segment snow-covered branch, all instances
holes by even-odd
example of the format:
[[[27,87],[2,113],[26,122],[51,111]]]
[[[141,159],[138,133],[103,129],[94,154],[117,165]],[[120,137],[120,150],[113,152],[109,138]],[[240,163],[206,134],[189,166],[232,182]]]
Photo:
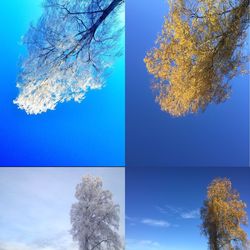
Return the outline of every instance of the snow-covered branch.
[[[72,228],[71,232],[73,239],[79,243],[79,250],[121,250],[122,248],[121,238],[118,232],[119,226],[119,216],[120,210],[118,205],[113,203],[111,192],[102,188],[102,181],[100,178],[91,176],[85,176],[80,184],[77,185],[75,197],[78,199],[77,203],[73,204],[71,210],[71,220]]]
[[[55,109],[57,103],[72,100],[79,102],[84,99],[87,91],[93,89],[99,89],[104,85],[107,69],[111,66],[114,59],[120,52],[120,44],[118,41],[119,36],[123,29],[123,25],[120,19],[120,13],[124,0],[49,0],[45,0],[44,7],[44,13],[35,26],[31,26],[28,32],[24,38],[24,42],[27,46],[28,52],[28,56],[22,62],[22,66],[17,85],[20,91],[19,95],[14,102],[29,114],[37,114],[45,112],[49,109]]]

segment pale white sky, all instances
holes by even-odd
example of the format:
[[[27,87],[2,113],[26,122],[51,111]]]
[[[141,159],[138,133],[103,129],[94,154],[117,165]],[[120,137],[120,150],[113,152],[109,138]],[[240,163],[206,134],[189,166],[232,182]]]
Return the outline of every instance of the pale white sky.
[[[121,209],[121,218],[120,233],[124,238],[125,202],[125,174],[123,168],[70,168],[0,168],[0,250],[70,250],[77,249],[73,243],[69,233],[70,227],[70,209],[72,204],[76,201],[74,196],[76,184],[80,182],[83,175],[89,174],[101,177],[103,179],[104,189],[108,189],[113,193],[115,202],[119,204]]]

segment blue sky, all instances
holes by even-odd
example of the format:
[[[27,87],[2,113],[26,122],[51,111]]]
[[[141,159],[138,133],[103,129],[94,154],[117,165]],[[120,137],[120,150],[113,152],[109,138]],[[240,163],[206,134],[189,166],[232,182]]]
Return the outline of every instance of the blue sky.
[[[3,13],[1,14],[0,21],[1,30],[3,35],[0,42],[1,57],[0,80],[0,165],[11,166],[30,166],[34,165],[43,166],[67,166],[71,165],[80,166],[116,166],[124,165],[124,147],[125,127],[124,122],[125,118],[124,103],[124,70],[125,66],[124,61],[124,55],[117,59],[113,67],[113,72],[107,80],[106,85],[103,89],[94,91],[87,93],[86,99],[80,104],[73,102],[59,104],[55,111],[49,111],[40,115],[34,116],[28,116],[23,110],[19,110],[13,102],[19,92],[16,86],[16,79],[19,68],[20,57],[25,51],[25,47],[21,45],[21,38],[26,32],[29,26],[30,22],[34,23],[38,19],[42,12],[41,1],[25,0],[14,0],[12,1],[4,1],[2,4]],[[119,44],[124,45],[124,36]]]
[[[249,95],[248,76],[240,76],[235,78],[232,82],[232,94],[230,99],[224,103],[219,105],[210,105],[205,113],[201,113],[196,115],[191,115],[181,118],[172,118],[169,114],[162,112],[154,100],[154,96],[151,89],[152,76],[148,74],[143,61],[147,51],[153,47],[158,34],[161,32],[161,28],[164,20],[164,16],[168,11],[168,6],[167,1],[163,0],[154,1],[152,0],[126,0],[126,91],[126,161],[129,166],[196,166],[249,166]]]
[[[76,201],[74,197],[75,189],[76,185],[80,182],[83,175],[89,174],[101,177],[103,181],[104,189],[110,190],[113,194],[114,202],[120,205],[120,235],[124,236],[125,206],[125,175],[124,168],[95,168],[90,168],[1,168],[0,181],[0,195],[1,199],[0,208],[0,250],[7,250],[75,250],[79,249],[73,243],[70,233],[70,209],[72,204]]]
[[[230,179],[234,188],[239,192],[242,200],[246,202],[248,206],[247,211],[250,216],[250,197],[249,193],[250,187],[250,169],[246,168],[177,168],[152,167],[141,169],[142,168],[127,168],[126,177],[126,234],[127,250],[207,250],[207,240],[200,233],[199,225],[201,224],[199,217],[199,210],[206,196],[206,189],[213,179],[219,177],[223,178],[225,177]],[[249,227],[244,227],[248,233],[250,237],[250,231]]]

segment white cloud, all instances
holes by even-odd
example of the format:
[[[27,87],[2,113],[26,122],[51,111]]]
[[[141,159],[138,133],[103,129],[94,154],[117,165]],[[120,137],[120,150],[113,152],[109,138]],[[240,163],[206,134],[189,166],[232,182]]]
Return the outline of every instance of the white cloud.
[[[136,226],[136,225],[138,221],[138,219],[136,218],[131,217],[127,216],[125,218],[127,222],[128,222],[130,226]]]
[[[184,219],[194,219],[199,218],[200,213],[199,210],[200,209],[195,209],[197,210],[193,210],[181,213],[181,217]]]
[[[142,223],[150,226],[163,227],[170,227],[170,223],[164,220],[160,220],[150,219],[146,218],[148,219],[144,219],[140,222]]]
[[[156,206],[156,208],[160,213],[164,214],[173,215],[179,217],[183,219],[195,219],[199,218],[199,213],[200,215],[199,209],[188,210],[184,208],[177,207],[166,205],[161,207],[160,206]]]
[[[169,227],[171,226],[176,227],[176,225],[171,225],[168,221],[156,219],[149,218],[145,218],[141,219],[134,217],[126,216],[126,220],[127,222],[130,226],[134,226],[138,224],[142,224],[150,226],[159,227]]]
[[[137,218],[128,216],[126,214],[126,220],[128,221],[132,221],[133,222],[137,221]]]
[[[127,239],[126,242],[126,250],[198,250],[201,248],[196,248],[196,249],[182,245],[178,245],[178,244],[174,246],[173,245],[169,245],[165,243],[160,243],[160,242],[148,239],[140,239],[142,240],[136,239]]]
[[[72,247],[62,247],[65,246],[71,246],[72,242],[71,235],[69,234],[70,226],[70,210],[71,206],[75,201],[74,195],[76,186],[80,181],[82,176],[88,174],[99,176],[103,179],[104,188],[110,190],[113,194],[114,199],[116,203],[120,204],[121,211],[120,224],[120,236],[124,236],[125,228],[124,224],[125,218],[125,202],[124,195],[125,191],[124,178],[124,168],[20,168],[2,168],[0,176],[0,195],[1,199],[0,206],[0,250],[72,250]],[[58,245],[59,237],[62,244]]]
[[[127,239],[126,242],[126,250],[159,250],[163,249],[158,242],[150,240],[143,240]]]
[[[76,244],[72,242],[71,236],[67,233],[66,232],[60,234],[53,238],[40,240],[35,242],[27,243],[29,242],[18,242],[14,241],[10,242],[0,242],[0,250],[78,250],[78,248]]]

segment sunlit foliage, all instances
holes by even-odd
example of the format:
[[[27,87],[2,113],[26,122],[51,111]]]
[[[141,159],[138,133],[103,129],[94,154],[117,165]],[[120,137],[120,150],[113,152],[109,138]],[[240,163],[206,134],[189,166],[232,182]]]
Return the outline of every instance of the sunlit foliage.
[[[35,26],[31,26],[23,40],[25,45],[27,46],[28,54],[22,63],[17,85],[20,91],[19,95],[14,102],[29,114],[37,114],[55,109],[57,103],[72,100],[79,102],[84,99],[87,91],[93,89],[100,89],[105,82],[107,69],[111,67],[114,59],[120,52],[119,36],[123,29],[123,24],[121,20],[121,9],[125,0],[44,0],[44,13]]]
[[[168,17],[166,17],[161,33],[156,42],[155,48],[148,52],[144,60],[148,71],[154,76],[155,80],[153,85],[157,92],[156,100],[159,104],[162,110],[167,112],[174,116],[181,116],[191,113],[195,113],[201,110],[205,110],[209,103],[221,103],[229,97],[231,90],[229,82],[235,75],[242,71],[242,67],[247,60],[247,56],[243,52],[242,48],[246,37],[246,33],[248,22],[249,0],[197,0],[193,1],[181,0],[169,1],[170,8]]]
[[[246,232],[242,229],[241,224],[246,225],[247,221],[246,204],[240,199],[240,195],[237,191],[233,189],[230,180],[226,179],[214,179],[207,189],[207,197],[201,210],[201,218],[203,222],[201,227],[202,233],[208,237],[210,250],[218,250],[249,249],[247,246],[247,236]]]

